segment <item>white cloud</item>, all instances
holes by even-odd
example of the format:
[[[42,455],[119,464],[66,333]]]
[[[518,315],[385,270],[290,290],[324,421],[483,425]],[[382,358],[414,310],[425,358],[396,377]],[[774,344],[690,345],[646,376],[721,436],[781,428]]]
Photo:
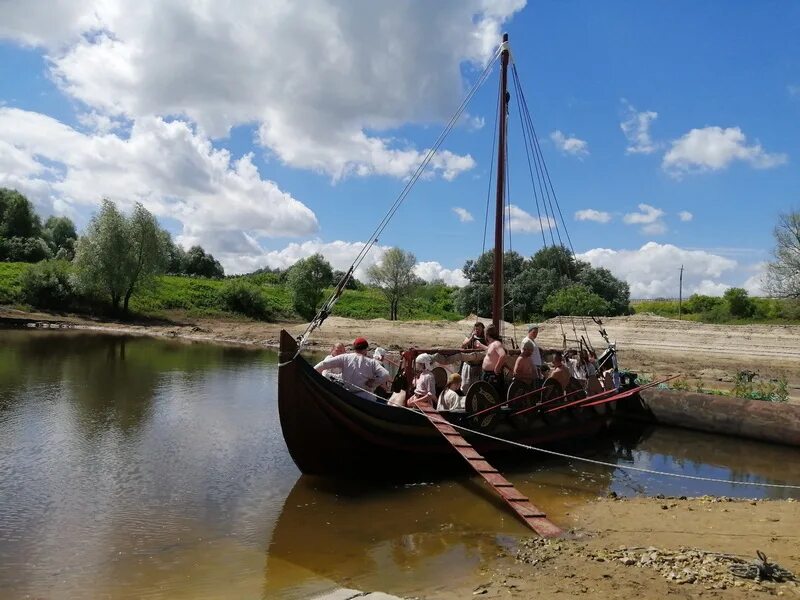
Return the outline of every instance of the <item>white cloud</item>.
[[[673,245],[649,242],[636,250],[616,250],[596,248],[579,255],[581,259],[586,260],[596,267],[608,268],[614,275],[623,279],[630,284],[632,298],[678,297],[680,266],[684,266],[683,290],[685,298],[694,293],[720,295],[731,285],[725,281],[719,281],[722,277],[730,278],[736,275],[738,263],[734,260],[700,250],[686,250]]]
[[[446,284],[461,287],[465,286],[469,281],[460,269],[446,269],[439,262],[421,262],[416,265],[415,270],[416,275],[427,282],[441,280]]]
[[[741,287],[748,291],[751,296],[765,296],[766,293],[763,287],[765,274],[766,275],[768,262],[760,262],[750,268],[755,273],[746,279],[742,284],[736,287]]]
[[[607,223],[611,221],[612,217],[610,213],[593,209],[584,209],[576,212],[574,216],[577,221],[592,221],[600,223]]]
[[[521,233],[539,233],[545,228],[549,229],[557,227],[556,221],[549,217],[539,218],[531,215],[517,206],[512,204],[507,207],[506,212],[506,217],[509,222],[511,231]]]
[[[723,170],[733,161],[742,161],[755,168],[762,169],[775,167],[786,163],[788,159],[787,154],[771,154],[765,151],[760,144],[747,145],[746,137],[739,127],[723,128],[715,126],[693,129],[682,137],[672,142],[672,147],[665,155],[662,162],[662,169],[678,177],[686,173]]]
[[[256,124],[260,143],[284,164],[327,174],[334,179],[375,174],[406,178],[425,154],[390,132],[409,123],[427,124],[448,119],[465,92],[464,67],[483,65],[496,49],[503,24],[525,4],[525,0],[442,2],[433,3],[312,0],[305,2],[268,1],[252,3],[228,3],[144,0],[135,3],[113,0],[92,3],[31,1],[23,3],[0,2],[0,35],[25,43],[42,45],[47,50],[52,77],[65,92],[99,114],[137,119],[151,116],[180,117],[198,125],[211,139],[223,136],[235,125]],[[472,156],[443,152],[429,167],[448,180],[475,166]]]
[[[681,211],[678,213],[679,219],[683,222],[688,222],[693,220],[693,215],[691,212],[687,211]]]
[[[340,240],[325,242],[317,239],[298,243],[291,243],[280,250],[266,251],[259,248],[260,252],[243,255],[237,251],[227,254],[221,253],[220,258],[229,273],[244,273],[265,267],[286,269],[301,259],[319,252],[336,269],[344,271],[348,269],[356,257],[364,247],[364,242],[348,242]],[[433,260],[417,263],[415,273],[425,281],[442,280],[449,285],[463,286],[468,282],[460,269],[448,269]],[[355,274],[360,281],[367,281],[366,273],[369,267],[380,262],[388,247],[376,245],[371,249]]]
[[[80,206],[95,207],[104,196],[116,201],[124,208],[136,201],[141,202],[156,215],[178,220],[182,226],[181,239],[199,243],[213,252],[241,239],[244,231],[254,237],[265,236],[289,237],[313,234],[318,228],[317,218],[310,209],[270,181],[261,178],[249,155],[234,159],[227,150],[213,148],[211,142],[182,121],[167,122],[159,118],[142,118],[136,121],[127,137],[109,133],[93,135],[81,133],[48,116],[16,109],[0,108],[0,161],[7,153],[18,165],[12,174],[0,170],[0,185],[15,185],[14,178],[23,182],[22,187],[47,214],[53,210],[63,213]]]
[[[555,130],[550,135],[551,140],[553,141],[557,149],[563,153],[572,155],[581,158],[589,155],[588,142],[573,136],[569,137],[559,130]]]
[[[632,154],[649,154],[654,152],[658,146],[653,141],[650,135],[650,126],[654,120],[658,117],[658,113],[653,111],[645,111],[639,112],[629,103],[623,99],[626,109],[626,115],[625,120],[620,123],[620,127],[629,143],[625,153]]]
[[[467,210],[463,208],[459,207],[453,207],[452,210],[458,217],[461,222],[469,222],[474,221],[473,215]]]
[[[652,235],[659,235],[667,232],[667,227],[661,219],[666,213],[662,210],[647,204],[642,203],[638,205],[639,211],[625,214],[622,221],[627,224],[642,225],[641,229],[642,233]]]

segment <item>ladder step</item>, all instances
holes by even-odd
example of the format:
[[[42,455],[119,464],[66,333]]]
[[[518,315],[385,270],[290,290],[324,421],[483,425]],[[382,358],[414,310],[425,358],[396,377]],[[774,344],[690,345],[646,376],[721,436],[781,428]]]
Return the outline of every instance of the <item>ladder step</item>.
[[[482,459],[474,459],[469,461],[471,466],[479,473],[483,474],[486,473],[498,473],[497,469],[496,469],[488,462],[481,458]]]
[[[560,535],[562,531],[554,524],[546,519],[546,515],[531,503],[527,496],[520,492],[479,453],[448,423],[433,409],[428,402],[418,403],[419,407],[435,428],[441,433],[444,438],[461,456],[465,458],[472,468],[482,476],[519,516],[528,526],[542,536],[553,537]]]

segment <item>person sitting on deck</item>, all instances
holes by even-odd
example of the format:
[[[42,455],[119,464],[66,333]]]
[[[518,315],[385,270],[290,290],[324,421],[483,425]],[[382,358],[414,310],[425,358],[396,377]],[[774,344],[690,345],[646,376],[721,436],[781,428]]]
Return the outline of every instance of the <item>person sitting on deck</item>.
[[[431,355],[426,353],[422,353],[415,358],[415,369],[417,373],[414,383],[414,393],[407,399],[407,403],[410,407],[419,402],[426,401],[432,404],[436,401],[436,388],[435,379],[432,370],[433,359]]]
[[[391,394],[390,387],[391,389],[390,382],[379,382],[373,391],[378,396],[382,398],[389,398]],[[387,351],[379,346],[373,352],[372,358],[386,368],[384,361]],[[389,371],[388,367],[386,371]]]
[[[537,324],[528,324],[528,333],[522,340],[520,344],[520,350],[525,345],[526,341],[530,341],[533,345],[533,349],[529,360],[531,361],[533,368],[533,379],[538,380],[542,379],[541,368],[543,364],[541,353],[537,343],[535,341],[538,335],[539,327]]]
[[[464,410],[464,397],[460,394],[460,390],[462,379],[458,373],[451,373],[448,378],[447,386],[440,395],[437,406],[437,410],[441,411],[445,410],[449,411],[454,410]]]
[[[529,385],[533,384],[535,369],[533,362],[531,359],[535,347],[533,341],[527,338],[524,338],[521,345],[521,353],[517,358],[514,367],[513,375],[514,379],[521,381]]]
[[[377,361],[367,356],[367,352],[369,345],[365,338],[359,337],[353,343],[353,352],[325,358],[314,367],[320,373],[327,369],[334,368],[340,368],[342,373],[342,380],[348,388],[356,394],[366,399],[376,399],[371,391],[375,387],[391,379],[390,373]]]
[[[491,384],[498,392],[502,399],[505,393],[503,382],[503,373],[505,365],[506,351],[500,338],[496,327],[492,324],[486,328],[486,338],[488,343],[482,365],[482,380]]]
[[[486,350],[485,325],[479,321],[474,324],[472,334],[465,338],[460,347],[464,350]],[[462,370],[463,387],[466,391],[472,383],[480,379],[481,375],[481,358],[475,360],[465,361]]]
[[[571,375],[569,369],[564,365],[562,353],[560,352],[555,352],[553,359],[553,369],[549,372],[548,377],[557,381],[563,389],[565,389],[570,380]]]
[[[329,355],[325,358],[331,358],[345,353],[346,351],[345,345],[340,342],[335,344],[334,344]],[[322,375],[329,378],[333,378],[340,379],[342,374],[341,368],[330,368],[322,371]]]

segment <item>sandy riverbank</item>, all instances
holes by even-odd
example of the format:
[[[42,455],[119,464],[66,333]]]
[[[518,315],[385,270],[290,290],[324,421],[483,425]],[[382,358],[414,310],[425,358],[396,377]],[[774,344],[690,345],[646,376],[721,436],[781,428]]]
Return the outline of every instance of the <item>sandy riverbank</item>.
[[[492,564],[483,566],[476,579],[447,589],[435,590],[422,597],[443,600],[472,597],[487,598],[540,598],[563,597],[662,599],[666,597],[687,598],[749,598],[771,595],[800,598],[800,582],[760,582],[735,576],[728,571],[731,564],[742,564],[718,554],[737,555],[748,561],[756,559],[756,549],[765,552],[767,560],[800,575],[800,502],[789,500],[748,501],[713,498],[678,499],[634,498],[630,499],[600,499],[571,514],[573,528],[571,539],[553,540],[532,539],[523,541],[517,551],[502,552]]]
[[[729,389],[737,372],[741,370],[755,371],[763,378],[785,377],[789,381],[790,395],[794,401],[800,401],[800,326],[780,325],[714,325],[683,321],[647,315],[607,318],[605,326],[611,339],[617,342],[621,364],[625,368],[654,376],[665,376],[681,373],[693,388],[698,383],[710,389]],[[0,308],[0,319],[22,321],[61,322],[71,327],[112,332],[180,338],[191,340],[254,345],[265,347],[277,347],[280,330],[284,327],[294,335],[302,333],[306,324],[290,323],[265,323],[242,319],[185,318],[176,312],[174,322],[134,323],[105,321],[72,315],[63,316],[44,313],[30,313]],[[311,347],[325,351],[336,341],[348,342],[358,335],[364,335],[374,344],[390,348],[424,345],[444,347],[458,346],[470,329],[470,320],[455,322],[406,321],[396,322],[379,319],[364,321],[331,316],[314,335]],[[544,346],[561,347],[562,330],[569,338],[574,337],[571,320],[566,319],[561,323],[554,319],[542,324],[540,338]],[[592,322],[586,322],[586,329],[593,345],[601,346],[603,342]],[[525,334],[522,328],[509,327],[508,333],[519,339]],[[578,333],[586,336],[581,321],[575,320]]]

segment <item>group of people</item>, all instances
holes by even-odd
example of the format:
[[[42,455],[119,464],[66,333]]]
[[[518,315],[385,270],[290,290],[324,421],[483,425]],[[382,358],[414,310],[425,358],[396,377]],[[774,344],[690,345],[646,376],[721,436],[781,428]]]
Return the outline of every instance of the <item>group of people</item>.
[[[329,355],[314,367],[317,371],[328,377],[341,380],[346,387],[361,397],[384,400],[390,405],[405,406],[424,401],[429,402],[439,410],[464,410],[463,390],[467,390],[477,380],[485,381],[496,389],[500,398],[506,397],[505,372],[508,354],[495,326],[476,322],[470,335],[465,338],[461,347],[465,355],[461,373],[450,373],[446,386],[438,395],[433,371],[434,357],[424,352],[415,357],[413,385],[410,389],[392,393],[392,375],[386,367],[386,351],[379,347],[368,357],[369,344],[365,338],[359,337],[353,343],[353,352],[347,352],[343,343],[334,344]],[[597,357],[592,350],[554,352],[552,367],[545,366],[537,340],[539,325],[531,324],[520,344],[520,354],[515,360],[512,372],[515,379],[532,386],[539,386],[546,377],[556,380],[564,389],[572,378],[598,385]]]

